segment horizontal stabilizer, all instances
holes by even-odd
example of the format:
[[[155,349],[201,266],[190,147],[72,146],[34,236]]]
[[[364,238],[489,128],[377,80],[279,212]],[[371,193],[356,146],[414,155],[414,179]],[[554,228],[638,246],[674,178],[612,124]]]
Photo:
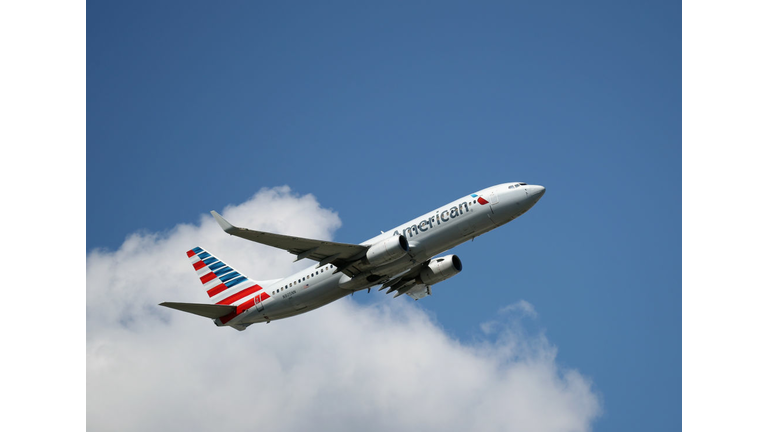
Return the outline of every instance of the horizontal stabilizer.
[[[186,312],[213,319],[219,318],[232,312],[236,311],[237,307],[232,305],[203,304],[191,303],[164,302],[159,305]]]

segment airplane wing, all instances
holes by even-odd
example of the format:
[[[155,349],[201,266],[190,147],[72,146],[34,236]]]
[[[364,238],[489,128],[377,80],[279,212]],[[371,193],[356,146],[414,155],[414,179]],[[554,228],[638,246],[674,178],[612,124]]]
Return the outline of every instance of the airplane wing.
[[[327,264],[332,264],[342,272],[351,277],[360,272],[353,264],[365,256],[368,246],[331,242],[283,235],[237,227],[231,224],[215,211],[210,211],[214,218],[226,233],[259,243],[285,250],[297,256],[296,261],[306,258],[319,261],[318,268]]]

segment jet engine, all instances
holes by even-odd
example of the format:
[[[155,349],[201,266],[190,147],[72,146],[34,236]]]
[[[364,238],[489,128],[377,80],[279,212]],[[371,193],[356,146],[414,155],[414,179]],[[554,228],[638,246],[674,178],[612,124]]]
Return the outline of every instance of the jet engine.
[[[457,255],[447,255],[449,256],[435,258],[431,260],[427,266],[422,269],[419,275],[420,282],[426,285],[432,285],[445,280],[458,274],[462,269],[462,263]]]
[[[367,250],[365,258],[366,263],[372,266],[378,266],[392,262],[398,259],[404,255],[409,251],[409,245],[407,239],[402,235],[398,235],[379,242],[373,245]]]

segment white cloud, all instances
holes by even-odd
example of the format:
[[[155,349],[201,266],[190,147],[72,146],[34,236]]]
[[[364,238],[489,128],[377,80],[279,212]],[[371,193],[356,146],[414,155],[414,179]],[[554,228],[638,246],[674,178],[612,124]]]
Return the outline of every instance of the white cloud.
[[[481,330],[487,335],[491,335],[502,330],[506,336],[521,333],[520,322],[522,318],[537,318],[538,315],[533,305],[522,299],[514,303],[506,306],[499,309],[498,316],[490,320],[480,324]],[[514,332],[509,330],[514,328]]]
[[[524,300],[520,300],[517,302],[512,304],[505,307],[500,310],[500,313],[504,314],[507,313],[518,313],[524,316],[535,318],[538,316],[533,305],[528,302]]]
[[[156,306],[163,301],[203,302],[206,297],[186,258],[185,251],[199,244],[250,276],[261,280],[277,277],[295,269],[290,254],[225,235],[207,214],[198,225],[180,225],[166,233],[132,234],[117,251],[93,251],[87,257],[87,423],[89,430],[267,430],[271,432],[301,430],[457,430],[588,431],[601,407],[588,378],[556,364],[556,348],[541,334],[533,336],[500,321],[487,341],[469,344],[453,339],[409,298],[381,297],[381,302],[364,307],[347,298],[302,316],[249,327],[245,332],[215,327],[210,320]],[[312,195],[298,196],[285,187],[262,190],[244,204],[226,208],[223,215],[237,225],[316,238],[328,238],[341,224],[337,214],[320,207]]]

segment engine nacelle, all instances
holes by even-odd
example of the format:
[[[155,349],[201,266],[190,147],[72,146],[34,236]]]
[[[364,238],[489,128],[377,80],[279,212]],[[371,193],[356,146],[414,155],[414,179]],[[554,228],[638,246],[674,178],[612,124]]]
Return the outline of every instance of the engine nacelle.
[[[432,285],[445,280],[458,274],[462,269],[462,263],[457,255],[450,255],[443,257],[439,257],[431,260],[429,264],[421,270],[419,277],[420,281],[427,285]]]
[[[371,246],[366,253],[365,260],[367,264],[374,266],[378,266],[392,262],[400,258],[409,251],[409,245],[407,239],[402,235],[398,235],[379,242]]]

